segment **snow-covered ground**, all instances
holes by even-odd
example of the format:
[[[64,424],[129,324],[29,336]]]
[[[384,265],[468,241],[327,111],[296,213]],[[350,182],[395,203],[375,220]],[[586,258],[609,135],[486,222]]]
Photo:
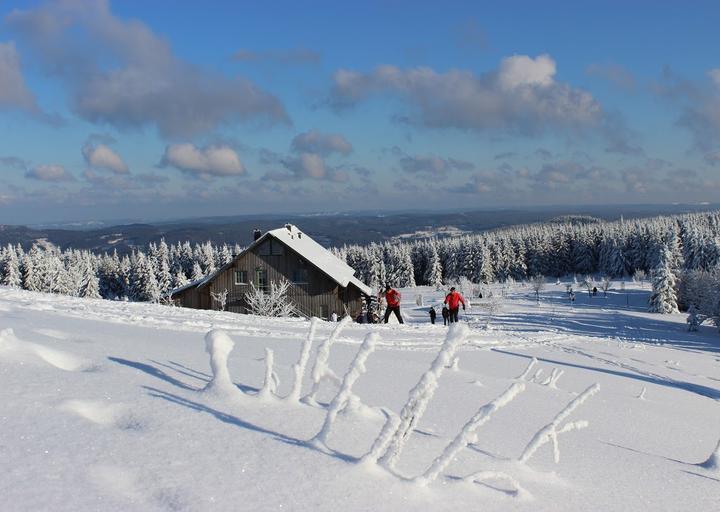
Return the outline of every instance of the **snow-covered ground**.
[[[378,333],[376,349],[369,340],[367,359],[346,381],[363,406],[353,399],[316,441],[311,442],[326,421],[327,404],[343,405],[334,398],[338,385],[323,380],[316,406],[255,395],[264,382],[266,348],[272,349],[279,396],[290,394],[295,366],[311,323],[294,319],[272,319],[142,304],[77,299],[0,288],[0,509],[9,511],[162,510],[395,510],[549,510],[688,510],[720,510],[720,470],[699,464],[708,459],[720,439],[720,333],[704,325],[697,334],[686,331],[685,315],[657,315],[645,313],[648,290],[628,284],[628,291],[612,290],[607,299],[578,291],[575,305],[568,302],[563,283],[543,290],[539,304],[528,287],[484,287],[484,299],[474,299],[462,321],[471,329],[457,361],[441,373],[435,393],[391,471],[382,465],[357,462],[368,451],[386,422],[380,406],[399,414],[411,391],[434,360],[448,330],[442,324],[430,325],[426,307],[410,306],[421,292],[427,304],[441,302],[442,292],[424,288],[403,290],[406,325],[348,325],[331,348],[328,367],[342,379],[368,333]],[[224,329],[234,343],[227,365],[234,386],[221,392],[203,392],[212,376],[204,335],[212,329]],[[519,462],[532,440],[552,440],[552,429],[541,431],[571,402],[596,382],[600,389],[558,423],[556,433],[568,424],[577,429],[558,434],[559,462],[555,463],[552,441],[540,446],[525,462]],[[416,481],[465,426],[467,435],[457,441],[457,452],[432,481]],[[311,390],[310,376],[317,346],[327,340],[335,324],[319,322],[304,378],[302,396]],[[479,412],[477,425],[469,421],[479,410],[514,385],[506,403],[499,401]],[[486,328],[491,301],[498,309]],[[214,337],[215,348],[223,348],[223,338]]]

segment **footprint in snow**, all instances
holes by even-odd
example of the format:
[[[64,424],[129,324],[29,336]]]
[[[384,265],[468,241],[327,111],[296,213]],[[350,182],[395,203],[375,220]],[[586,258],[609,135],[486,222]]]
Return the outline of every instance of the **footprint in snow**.
[[[110,403],[98,400],[86,400],[75,399],[68,400],[60,404],[61,409],[74,413],[87,420],[98,425],[116,427],[123,430],[140,430],[144,429],[144,424],[130,409],[126,404],[118,403]]]

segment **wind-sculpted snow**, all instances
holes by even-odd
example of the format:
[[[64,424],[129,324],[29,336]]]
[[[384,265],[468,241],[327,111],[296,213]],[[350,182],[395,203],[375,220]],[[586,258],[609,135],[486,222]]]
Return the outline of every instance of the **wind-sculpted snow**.
[[[153,511],[278,510],[361,511],[556,510],[713,510],[717,509],[720,348],[714,326],[700,325],[697,332],[688,332],[684,314],[654,315],[644,311],[650,287],[628,282],[626,295],[615,285],[605,298],[579,294],[574,305],[566,300],[565,283],[549,284],[539,298],[524,284],[486,286],[481,299],[473,296],[457,330],[467,333],[452,355],[447,352],[448,328],[428,323],[427,307],[442,301],[444,293],[433,288],[402,291],[407,298],[422,293],[426,306],[403,305],[404,325],[365,325],[257,317],[146,304],[102,301],[41,294],[0,287],[0,510],[82,512],[94,510]],[[394,467],[380,463],[397,431],[406,432]],[[312,371],[318,353],[323,352],[320,383],[311,406],[301,400],[316,387]],[[492,315],[492,331],[485,329],[488,310],[482,306],[490,293],[503,307]],[[361,348],[370,335],[377,335],[373,351]],[[324,430],[323,443],[307,443]],[[603,391],[590,396],[596,382]],[[417,399],[403,414],[411,396]]]
[[[714,472],[720,475],[720,440],[719,440],[714,450],[711,454],[706,461],[703,462],[700,466],[704,468]]]
[[[239,394],[241,392],[232,382],[228,369],[228,356],[234,347],[234,343],[224,331],[218,330],[214,330],[207,333],[205,337],[206,346],[206,350],[210,357],[210,364],[213,377],[204,390],[206,392],[219,395],[226,395],[230,396]]]
[[[93,362],[64,351],[59,350],[40,344],[21,340],[16,337],[12,329],[6,329],[0,332],[0,349],[4,348],[11,351],[24,354],[31,354],[48,364],[60,369],[67,371],[92,371],[98,367]]]

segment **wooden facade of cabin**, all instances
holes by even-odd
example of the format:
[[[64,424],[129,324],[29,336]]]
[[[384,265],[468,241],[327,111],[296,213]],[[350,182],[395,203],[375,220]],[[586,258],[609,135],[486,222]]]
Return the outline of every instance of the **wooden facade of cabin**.
[[[198,309],[220,309],[219,304],[212,299],[212,293],[221,293],[224,289],[228,290],[226,311],[241,313],[249,313],[244,295],[251,290],[250,281],[257,289],[269,290],[270,283],[286,280],[290,283],[287,296],[294,305],[299,314],[308,317],[314,316],[328,320],[335,312],[339,318],[349,314],[354,318],[361,312],[365,296],[359,287],[350,282],[346,288],[342,286],[279,239],[268,233],[201,284],[185,288],[173,293],[172,299],[180,306]]]

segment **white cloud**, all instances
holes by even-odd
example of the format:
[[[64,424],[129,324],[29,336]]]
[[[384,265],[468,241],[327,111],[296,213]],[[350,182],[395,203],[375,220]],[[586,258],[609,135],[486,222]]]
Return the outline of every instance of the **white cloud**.
[[[27,171],[25,175],[28,178],[48,182],[73,181],[74,179],[65,169],[62,165],[53,164],[49,165],[39,165]]]
[[[508,89],[513,89],[525,85],[546,87],[553,84],[556,71],[556,64],[554,60],[544,53],[534,59],[525,55],[517,55],[503,59],[500,66],[498,76],[498,80],[502,87]]]
[[[17,108],[30,111],[37,111],[37,107],[35,98],[26,85],[20,69],[20,60],[15,46],[13,42],[0,43],[0,107],[13,108]]]
[[[303,177],[318,179],[324,178],[328,175],[328,170],[323,159],[320,155],[312,153],[302,153],[296,158],[291,158],[285,162],[286,167],[298,177],[305,178]]]
[[[184,172],[197,175],[210,175],[223,177],[244,175],[246,171],[237,153],[230,146],[221,145],[199,148],[191,143],[168,145],[160,165],[174,167]]]
[[[109,170],[117,174],[125,174],[129,173],[128,167],[120,156],[105,144],[98,144],[94,146],[88,144],[83,147],[82,152],[86,162],[92,168]]]
[[[412,108],[410,115],[404,117],[414,123],[437,128],[454,128],[478,131],[495,131],[533,135],[548,131],[575,133],[581,128],[603,129],[604,114],[600,105],[591,94],[555,80],[556,64],[548,55],[541,55],[535,58],[524,56],[514,56],[503,60],[498,70],[478,75],[469,71],[455,70],[439,73],[428,67],[404,69],[393,66],[381,66],[368,73],[340,69],[334,75],[334,85],[330,100],[332,106],[338,109],[355,105],[375,95],[384,94],[398,97]]]
[[[141,128],[154,125],[163,137],[185,137],[210,131],[221,125],[260,118],[273,122],[288,123],[289,119],[281,101],[242,77],[231,78],[219,73],[213,73],[178,58],[173,52],[168,42],[140,21],[122,19],[112,14],[107,0],[75,0],[50,3],[35,9],[13,11],[6,17],[6,24],[33,48],[41,58],[46,71],[63,80],[71,92],[71,106],[76,113],[90,122],[107,123],[119,128]]]
[[[308,152],[328,155],[335,152],[346,155],[352,152],[353,148],[346,138],[339,134],[329,133],[322,133],[316,130],[312,130],[299,134],[292,140],[292,150],[298,152]]]

